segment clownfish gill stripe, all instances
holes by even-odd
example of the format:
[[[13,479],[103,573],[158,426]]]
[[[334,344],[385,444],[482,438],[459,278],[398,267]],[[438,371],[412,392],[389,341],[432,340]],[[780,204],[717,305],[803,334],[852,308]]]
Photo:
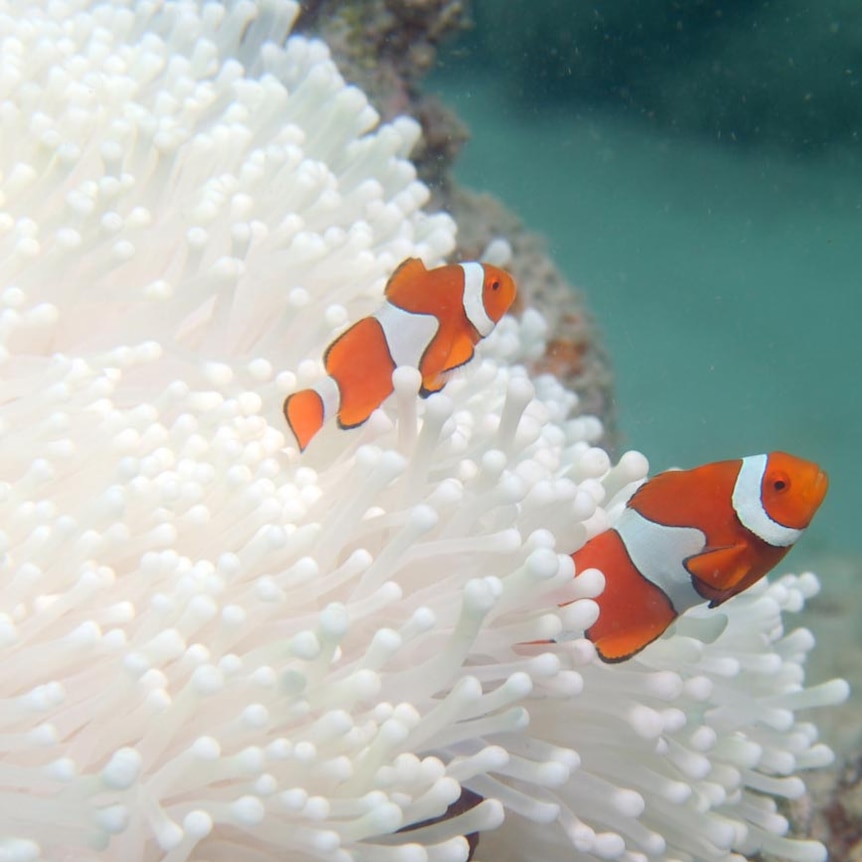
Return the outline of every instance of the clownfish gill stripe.
[[[675,611],[680,613],[704,600],[693,587],[691,574],[685,568],[684,561],[702,551],[706,543],[706,536],[701,530],[694,528],[663,525],[650,520],[634,509],[627,506],[613,527],[617,532],[633,564],[641,576],[662,590],[670,601]],[[673,557],[667,554],[667,547],[673,547],[675,551]]]
[[[383,331],[391,358],[395,365],[419,368],[422,356],[439,328],[439,323],[436,317],[430,315],[413,313],[400,308],[387,301],[374,314]]]
[[[341,398],[339,388],[337,383],[331,376],[327,375],[322,378],[314,384],[313,388],[320,397],[323,404],[323,420],[326,421],[336,415],[340,407]]]
[[[467,318],[483,338],[488,336],[495,326],[494,321],[489,317],[485,308],[483,296],[485,275],[483,265],[477,262],[460,263],[464,276],[463,306]]]
[[[787,527],[773,520],[762,506],[762,482],[766,470],[768,457],[765,453],[760,455],[744,457],[733,489],[732,504],[738,519],[742,525],[763,541],[774,547],[788,547],[794,544],[802,534],[802,530]]]

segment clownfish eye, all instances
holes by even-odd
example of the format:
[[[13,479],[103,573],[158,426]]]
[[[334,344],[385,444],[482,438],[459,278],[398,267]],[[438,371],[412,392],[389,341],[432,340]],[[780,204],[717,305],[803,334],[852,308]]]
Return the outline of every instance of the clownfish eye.
[[[494,292],[498,290],[500,286],[500,282],[495,280],[491,284],[491,288]]]
[[[781,492],[787,489],[789,485],[789,482],[787,478],[782,476],[777,476],[772,481],[772,487],[775,492]]]

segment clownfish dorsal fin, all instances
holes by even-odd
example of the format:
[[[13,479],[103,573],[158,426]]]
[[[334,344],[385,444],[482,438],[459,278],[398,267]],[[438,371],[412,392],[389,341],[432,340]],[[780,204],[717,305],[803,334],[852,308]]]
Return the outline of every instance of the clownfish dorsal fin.
[[[711,607],[720,604],[743,589],[745,579],[749,575],[751,567],[747,561],[746,548],[743,544],[714,548],[706,548],[700,553],[686,559],[684,565],[702,588],[698,590],[704,597],[709,599]]]
[[[396,269],[389,278],[384,291],[386,298],[390,300],[396,299],[400,291],[413,287],[417,279],[421,279],[428,271],[420,258],[406,258]]]

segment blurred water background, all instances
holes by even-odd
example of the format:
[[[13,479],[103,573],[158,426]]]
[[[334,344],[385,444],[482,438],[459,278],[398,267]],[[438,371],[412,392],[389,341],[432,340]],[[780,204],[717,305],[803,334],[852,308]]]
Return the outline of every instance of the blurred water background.
[[[457,110],[472,134],[455,171],[462,184],[493,192],[547,239],[552,256],[571,282],[584,290],[613,360],[622,444],[646,452],[655,471],[781,448],[819,462],[830,472],[831,494],[789,563],[794,568],[836,560],[830,591],[856,595],[862,556],[862,164],[862,2],[739,0],[735,2],[648,0],[474,0],[474,27],[444,51],[438,70],[427,85]]]

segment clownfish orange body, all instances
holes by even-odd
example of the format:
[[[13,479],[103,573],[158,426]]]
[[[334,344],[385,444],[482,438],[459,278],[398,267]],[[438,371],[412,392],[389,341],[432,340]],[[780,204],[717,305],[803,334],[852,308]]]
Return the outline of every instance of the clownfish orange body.
[[[572,555],[577,571],[595,567],[605,574],[606,586],[596,601],[601,609],[598,619],[586,632],[603,661],[625,661],[661,635],[681,612],[706,600],[713,608],[755,583],[780,561],[803,532],[824,499],[828,485],[827,475],[815,464],[781,452],[706,464],[691,470],[664,472],[649,480],[634,493],[614,527],[594,537]]]
[[[425,397],[443,388],[448,373],[472,360],[477,343],[490,333],[515,300],[516,284],[509,273],[488,264],[474,262],[446,265],[428,271],[420,259],[408,258],[397,268],[386,285],[384,304],[372,315],[358,321],[330,344],[323,357],[327,375],[312,387],[288,396],[283,405],[284,415],[302,451],[327,420],[336,415],[341,428],[352,428],[363,424],[393,391],[392,372],[401,365],[419,369],[423,383],[419,394]]]

